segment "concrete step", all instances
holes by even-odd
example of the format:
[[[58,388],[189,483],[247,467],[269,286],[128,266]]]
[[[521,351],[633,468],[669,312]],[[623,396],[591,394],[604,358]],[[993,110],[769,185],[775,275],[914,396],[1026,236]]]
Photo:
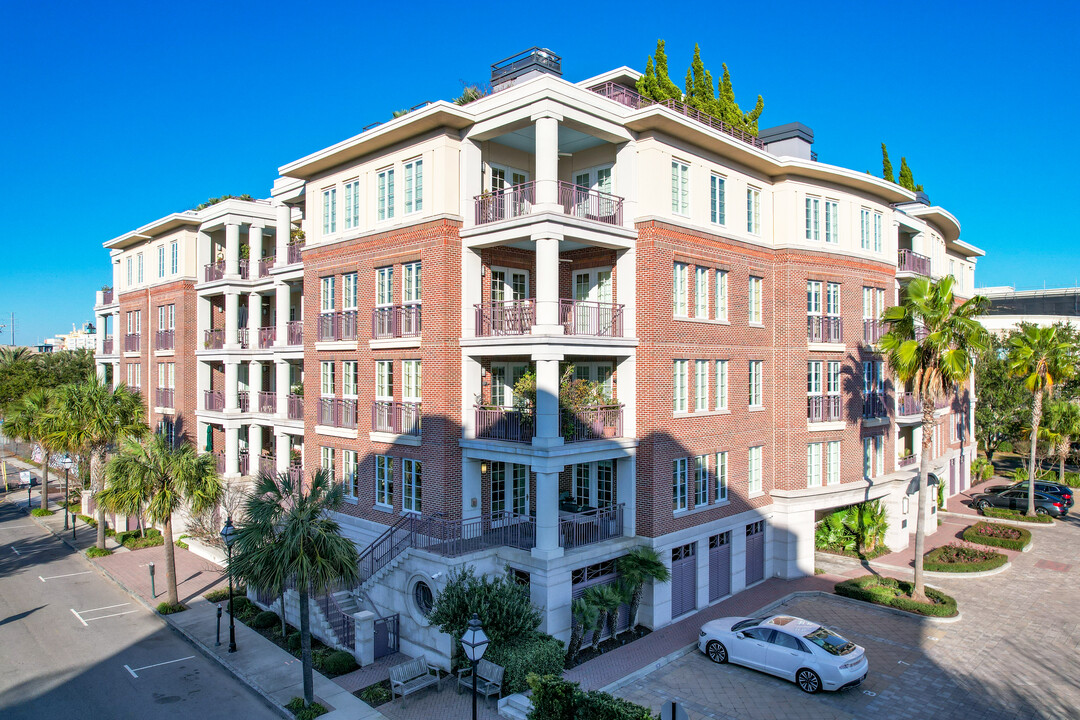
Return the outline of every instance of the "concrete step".
[[[531,700],[523,694],[513,694],[499,701],[499,713],[500,717],[509,718],[513,720],[527,720],[527,717],[532,708]]]

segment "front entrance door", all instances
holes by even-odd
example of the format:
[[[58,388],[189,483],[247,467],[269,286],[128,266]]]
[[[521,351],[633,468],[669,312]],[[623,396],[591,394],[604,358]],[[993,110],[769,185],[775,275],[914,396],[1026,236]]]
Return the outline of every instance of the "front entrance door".
[[[612,321],[612,273],[610,267],[574,271],[574,291],[575,309],[572,327],[567,329],[569,334],[599,335],[606,334],[610,330]]]
[[[672,604],[672,619],[696,609],[696,543],[691,543],[686,545],[673,548],[672,553],[671,582]]]

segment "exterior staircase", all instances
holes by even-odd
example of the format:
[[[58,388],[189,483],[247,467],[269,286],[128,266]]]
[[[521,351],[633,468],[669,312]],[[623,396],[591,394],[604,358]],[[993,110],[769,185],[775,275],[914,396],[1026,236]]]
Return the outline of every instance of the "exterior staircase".
[[[528,715],[532,708],[531,700],[523,694],[518,693],[504,698],[499,701],[498,713],[500,717],[507,718],[514,720],[527,720]]]

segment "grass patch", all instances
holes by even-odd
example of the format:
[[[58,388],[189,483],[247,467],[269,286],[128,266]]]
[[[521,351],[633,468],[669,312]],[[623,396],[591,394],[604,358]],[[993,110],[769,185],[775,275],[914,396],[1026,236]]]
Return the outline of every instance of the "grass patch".
[[[304,699],[300,697],[294,697],[285,707],[291,711],[298,720],[312,720],[328,712],[327,708],[314,701],[311,705],[306,705]]]
[[[186,535],[182,535],[176,540],[175,545],[178,547],[185,550],[189,549],[189,544],[183,541],[190,536]]]
[[[924,569],[933,572],[947,572],[960,573],[988,571],[1002,566],[1008,561],[1006,556],[992,550],[956,543],[953,543],[934,549],[924,555]]]
[[[43,517],[55,515],[55,511],[42,508],[36,508],[31,511],[31,515],[35,517]]]
[[[375,707],[390,702],[392,696],[388,679],[357,691],[354,695],[369,705]]]
[[[102,549],[94,546],[87,549],[85,554],[89,558],[94,558],[108,556],[113,554],[112,549]]]
[[[873,551],[867,552],[860,552],[856,550],[848,550],[836,545],[831,546],[817,547],[816,550],[825,553],[855,558],[862,560],[872,560],[891,553],[892,552],[886,545],[878,545]]]
[[[184,611],[188,608],[181,603],[172,604],[167,602],[162,602],[156,607],[158,614],[167,615]]]
[[[928,586],[926,592],[929,602],[920,602],[913,599],[911,595],[914,584],[894,578],[871,575],[867,575],[837,583],[833,591],[838,595],[927,616],[952,617],[958,615],[956,599]]]
[[[1048,515],[1042,515],[1028,516],[1023,513],[1009,509],[989,507],[981,511],[984,516],[996,518],[1027,522],[1032,522],[1046,524],[1052,524],[1055,520]]]
[[[964,530],[963,538],[966,542],[1021,551],[1031,542],[1031,532],[1025,529],[1003,524],[982,521]]]
[[[151,528],[146,530],[144,537],[138,530],[120,532],[115,535],[116,541],[130,550],[136,550],[151,547],[160,546],[164,544],[164,539],[159,530]]]

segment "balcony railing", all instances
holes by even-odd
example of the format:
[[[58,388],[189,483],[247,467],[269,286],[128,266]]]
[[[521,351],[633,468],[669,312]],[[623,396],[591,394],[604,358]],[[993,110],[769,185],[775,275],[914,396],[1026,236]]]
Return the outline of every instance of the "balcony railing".
[[[912,393],[903,393],[898,397],[897,404],[897,414],[903,416],[916,415],[922,413],[922,404],[918,396]]]
[[[250,406],[250,395],[249,391],[238,391],[237,395],[238,401],[238,406],[241,412],[249,412]]]
[[[112,304],[114,300],[114,291],[111,289],[107,290],[102,290],[102,304],[107,305]]]
[[[318,322],[318,341],[357,340],[357,313],[354,309],[341,312],[329,312],[320,314]]]
[[[522,299],[478,304],[474,305],[476,315],[475,324],[477,336],[528,335],[535,322],[535,302],[531,299]]]
[[[204,266],[204,278],[206,282],[209,282],[223,279],[224,275],[225,262],[223,260],[217,262],[211,263]]]
[[[291,394],[287,396],[287,417],[291,420],[303,420],[304,414],[304,397],[300,395]]]
[[[141,337],[139,333],[127,333],[124,338],[124,352],[139,352],[141,345]]]
[[[404,435],[421,436],[421,402],[411,402],[374,401],[372,405],[371,427],[373,432],[383,432]]]
[[[303,479],[304,472],[302,465],[290,464],[287,470],[288,477],[295,483],[300,483]]]
[[[114,351],[114,339],[110,337],[103,340],[102,353],[106,355],[111,355]]]
[[[583,408],[577,411],[561,410],[561,432],[565,442],[569,443],[610,438],[622,437],[623,433],[622,423],[623,415],[623,405],[605,405]]]
[[[207,330],[204,334],[204,348],[209,349],[222,349],[224,344],[225,335],[225,331],[221,329],[216,330]]]
[[[577,335],[615,337],[623,337],[623,304],[562,299],[559,302],[559,316],[566,335]]]
[[[911,272],[925,276],[930,276],[931,270],[931,260],[929,257],[919,254],[907,249],[900,249],[898,253],[898,271],[902,271]]]
[[[223,453],[219,452],[213,454],[215,458],[215,464],[218,474],[223,474],[225,471],[225,458]]]
[[[677,113],[710,127],[715,130],[760,149],[764,149],[764,143],[756,136],[740,128],[735,127],[674,99],[670,99],[659,103],[644,97],[624,86],[610,82],[589,88],[594,92],[633,109],[639,109],[652,105],[662,105]]]
[[[225,401],[224,393],[221,391],[208,390],[204,392],[204,408],[209,411],[224,411]]]
[[[287,246],[287,260],[288,264],[293,264],[301,262],[303,243],[292,243]]]
[[[276,475],[276,458],[272,455],[260,455],[258,462],[259,472],[272,475]]]
[[[167,330],[160,330],[155,333],[155,350],[165,351],[174,349],[175,335],[175,331],[171,329]]]
[[[372,313],[372,339],[379,339],[419,337],[421,333],[421,318],[422,314],[421,305],[416,304],[375,307]]]
[[[477,225],[529,215],[535,202],[535,181],[534,181],[491,192],[487,192],[475,197],[475,221]]]
[[[809,315],[807,318],[808,342],[815,343],[843,343],[842,318],[835,316],[827,316]]]
[[[250,263],[248,259],[243,259],[243,258],[238,261],[239,274],[242,279],[249,279],[249,271]]]
[[[237,332],[237,339],[238,343],[242,349],[247,349],[250,347],[249,340],[250,333],[248,328],[239,328]]]
[[[534,413],[532,408],[501,407],[493,406],[475,406],[475,425],[477,438],[524,443],[531,443],[535,430]]]
[[[246,476],[249,475],[249,453],[246,451],[239,451],[239,471],[242,476]]]
[[[902,467],[908,467],[913,465],[917,463],[918,457],[912,453],[908,455],[902,456],[897,460],[897,466]]]
[[[843,420],[842,407],[842,398],[838,395],[817,395],[808,397],[808,421],[812,423],[821,422],[834,422]]]
[[[624,503],[611,506],[567,515],[561,515],[559,519],[559,544],[565,549],[571,549],[623,536]]]
[[[880,393],[872,393],[863,397],[863,409],[862,416],[866,419],[882,418],[887,416],[887,412],[883,395]]]
[[[864,335],[864,342],[869,345],[876,345],[887,331],[883,322],[879,320],[871,319],[864,319],[863,323]]]
[[[289,321],[286,326],[287,334],[287,344],[290,346],[302,345],[303,341],[303,321]]]
[[[156,406],[163,408],[174,408],[174,388],[156,388]]]
[[[270,271],[274,264],[276,258],[272,255],[259,259],[258,264],[258,277],[260,278],[269,276]]]
[[[258,347],[261,349],[271,348],[275,342],[276,336],[276,326],[269,326],[267,327],[260,327],[258,330]]]
[[[258,412],[266,414],[271,414],[276,413],[277,407],[277,400],[276,393],[272,391],[258,391]]]
[[[566,182],[560,181],[558,185],[558,197],[564,213],[571,216],[592,220],[616,226],[622,226],[623,208],[623,198],[611,194]]]
[[[353,399],[329,398],[320,398],[318,420],[320,425],[352,429],[357,427],[357,401]]]

